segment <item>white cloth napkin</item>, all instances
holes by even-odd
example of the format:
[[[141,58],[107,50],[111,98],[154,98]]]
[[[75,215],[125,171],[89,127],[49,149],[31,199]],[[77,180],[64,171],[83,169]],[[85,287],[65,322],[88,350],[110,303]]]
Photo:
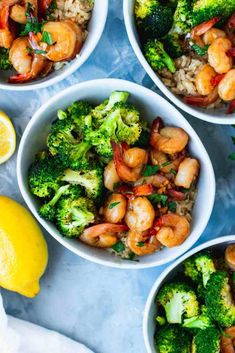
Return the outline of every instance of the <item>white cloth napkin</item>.
[[[1,294],[0,295],[0,352],[3,353],[92,353],[92,351],[88,349],[83,345],[56,332],[48,330],[44,328],[25,321],[14,318],[6,315],[3,305]]]

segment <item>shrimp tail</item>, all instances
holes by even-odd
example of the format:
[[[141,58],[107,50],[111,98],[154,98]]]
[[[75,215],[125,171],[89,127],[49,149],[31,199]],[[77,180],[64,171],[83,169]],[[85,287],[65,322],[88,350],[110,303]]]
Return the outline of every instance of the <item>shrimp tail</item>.
[[[3,6],[1,10],[0,11],[0,29],[6,29],[8,26],[9,10],[9,6]]]
[[[207,96],[189,96],[184,98],[184,102],[188,104],[193,106],[204,107],[208,106],[213,103],[218,99],[218,92],[217,87]]]
[[[158,118],[154,119],[151,127],[150,138],[150,145],[154,147],[155,149],[156,147],[156,143],[155,139],[157,133],[158,134],[160,130],[163,126],[163,123],[161,118],[160,117],[156,117]]]
[[[102,224],[95,225],[85,229],[83,233],[83,234],[87,236],[91,235],[94,237],[98,236],[102,234],[109,233],[107,232],[117,233],[126,231],[130,230],[129,229],[126,225],[120,224],[104,223]]]
[[[198,25],[192,29],[191,33],[191,37],[194,38],[196,36],[200,36],[204,34],[205,33],[217,23],[221,18],[222,17],[215,17]]]
[[[8,80],[8,83],[21,83],[29,81],[32,77],[31,76],[31,72],[24,74],[19,74],[15,76],[11,76]]]

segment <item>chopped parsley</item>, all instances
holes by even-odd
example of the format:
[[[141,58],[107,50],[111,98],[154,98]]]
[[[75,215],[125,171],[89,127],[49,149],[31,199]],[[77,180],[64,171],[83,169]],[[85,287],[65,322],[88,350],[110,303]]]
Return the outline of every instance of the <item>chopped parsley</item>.
[[[167,161],[161,165],[161,167],[165,167],[173,163],[171,162],[173,161]]]
[[[50,19],[54,19],[54,18],[53,14],[56,9],[57,9],[57,5],[56,0],[53,0],[48,8],[46,12],[46,16],[48,20]]]
[[[108,205],[108,209],[112,209],[120,203],[121,202],[115,202],[113,203],[112,203]]]
[[[140,243],[139,241],[136,245],[139,247],[143,247],[145,244],[145,243],[140,241]]]
[[[43,50],[38,49],[34,49],[34,53],[37,54],[46,54],[47,52]]]
[[[176,202],[172,201],[171,201],[169,202],[168,203],[168,207],[169,211],[174,212],[176,212],[177,206]]]
[[[209,46],[210,45],[207,45],[203,47],[198,46],[197,44],[193,44],[192,47],[199,56],[203,56],[207,53]]]
[[[149,164],[145,165],[144,171],[143,171],[142,175],[146,177],[149,176],[156,174],[159,170],[161,168],[157,165],[147,165]]]
[[[178,173],[173,169],[171,167],[170,172],[171,174],[176,175]]]
[[[34,11],[32,6],[29,2],[28,5],[27,10],[25,14],[27,19],[27,23],[24,25],[23,29],[20,34],[20,36],[25,36],[32,32],[36,34],[40,32],[42,32],[42,28],[44,24],[45,23],[38,22],[36,17],[35,17],[33,13]]]
[[[124,251],[125,250],[125,246],[122,241],[120,241],[118,242],[112,246],[112,248],[115,252],[119,253]]]
[[[154,204],[152,205],[157,205],[159,203],[163,204],[162,205],[162,206],[166,206],[167,204],[168,197],[167,195],[154,193],[154,194],[148,196],[148,199]]]
[[[49,45],[53,45],[53,43],[54,43],[50,33],[46,31],[43,31],[42,38],[42,42],[44,42],[48,44]]]

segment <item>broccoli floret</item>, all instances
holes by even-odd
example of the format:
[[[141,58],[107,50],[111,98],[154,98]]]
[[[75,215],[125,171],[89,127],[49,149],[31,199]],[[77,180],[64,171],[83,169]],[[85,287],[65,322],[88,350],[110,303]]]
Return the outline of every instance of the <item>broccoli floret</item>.
[[[233,301],[231,289],[229,283],[229,278],[226,272],[222,271],[219,271],[212,274],[211,275],[206,287],[206,297],[205,299],[209,314],[214,320],[218,322],[221,326],[226,327],[232,326],[235,322],[235,306]]]
[[[201,329],[203,330],[209,327],[214,327],[214,325],[212,319],[209,314],[208,311],[207,307],[204,305],[201,307],[201,311],[200,315],[187,319],[184,320],[183,327],[193,329]]]
[[[88,102],[84,101],[78,101],[76,102],[75,102],[71,105],[67,109],[69,116],[72,120],[77,126],[78,128],[82,125],[84,125],[84,118],[88,115],[89,115],[92,109],[92,107]]]
[[[178,324],[182,323],[183,318],[190,318],[198,315],[199,306],[195,292],[191,288],[191,287],[184,283],[178,282],[170,283],[163,286],[159,293],[157,297],[157,302],[164,307],[166,314],[167,321],[170,323],[178,323]]]
[[[41,207],[39,211],[40,216],[50,221],[53,221],[55,217],[56,209],[56,204],[62,196],[68,196],[72,199],[76,199],[81,196],[82,196],[83,193],[81,187],[77,185],[65,185],[60,187],[51,200],[43,205]]]
[[[63,174],[64,169],[61,163],[58,158],[54,158],[49,156],[45,156],[44,158],[36,160],[31,166],[29,170],[28,180],[30,189],[33,194],[39,197],[50,197],[53,193],[57,191],[61,185],[61,177]]]
[[[64,119],[62,120],[57,120],[52,126],[51,131],[47,139],[47,143],[49,150],[52,155],[56,155],[60,158],[61,162],[65,167],[77,169],[81,169],[85,168],[90,165],[90,153],[91,145],[86,141],[80,141],[76,137],[75,126],[71,119]]]
[[[166,324],[166,320],[165,317],[161,316],[157,316],[156,319],[157,324],[160,326],[162,326]]]
[[[9,49],[1,48],[0,49],[0,70],[8,70],[12,68],[12,66],[9,59]]]
[[[173,34],[168,34],[163,38],[163,42],[164,48],[167,53],[170,57],[174,59],[179,57],[183,55],[184,53],[182,42],[179,34],[177,33],[171,33]]]
[[[87,225],[95,221],[95,209],[93,201],[85,197],[81,197],[75,200],[68,197],[63,199],[59,200],[56,210],[55,218],[57,227],[62,234],[68,237],[79,237]]]
[[[120,103],[115,104],[103,123],[98,130],[94,130],[88,133],[86,137],[91,144],[95,147],[96,151],[100,156],[109,160],[113,158],[113,153],[111,144],[111,140],[112,140],[118,143],[124,141],[129,144],[134,144],[138,139],[140,135],[142,128],[140,121],[140,116],[139,112],[133,105],[126,103]]]
[[[197,25],[214,17],[221,16],[223,23],[234,11],[235,13],[235,4],[234,0],[226,0],[228,1],[220,0],[197,0],[193,2],[193,6],[192,17],[193,26]]]
[[[170,31],[170,33],[186,34],[190,31],[193,26],[192,17],[192,0],[178,0],[177,6],[174,15],[174,19],[172,28]]]
[[[202,302],[205,302],[205,297],[206,289],[203,284],[202,282],[198,284],[197,287],[196,293],[197,293],[198,300]]]
[[[108,114],[116,103],[121,102],[125,103],[129,96],[129,92],[115,91],[110,95],[109,99],[106,100],[101,104],[94,108],[91,112],[92,119],[92,123],[94,126],[94,128],[99,128],[100,126],[105,120],[106,115]]]
[[[215,328],[208,328],[204,330],[199,330],[195,336],[194,335],[192,346],[192,352],[197,353],[219,353],[220,351],[220,332]]]
[[[158,72],[164,68],[167,68],[170,72],[175,73],[176,69],[174,62],[164,49],[163,45],[164,44],[157,40],[149,40],[144,47],[144,52],[146,59],[150,65],[154,70]]]
[[[160,353],[190,353],[191,351],[191,338],[189,334],[186,330],[181,327],[177,325],[165,325],[158,330],[156,334],[156,343],[157,351]]]
[[[173,21],[173,11],[172,7],[167,5],[168,4],[163,5],[157,0],[135,0],[135,12],[136,22],[140,33],[143,37],[150,38],[156,38],[154,39],[160,38],[167,34],[171,28]]]
[[[189,277],[194,281],[198,283],[202,282],[204,286],[205,287],[212,273],[216,271],[213,259],[209,253],[200,253],[191,257],[184,262],[184,271],[185,275]]]
[[[89,169],[78,171],[74,171],[70,169],[65,170],[64,175],[62,178],[62,180],[71,184],[78,185],[84,187],[86,192],[87,196],[94,199],[99,198],[101,197],[103,188],[103,171],[101,167],[97,166],[96,166],[88,170]]]

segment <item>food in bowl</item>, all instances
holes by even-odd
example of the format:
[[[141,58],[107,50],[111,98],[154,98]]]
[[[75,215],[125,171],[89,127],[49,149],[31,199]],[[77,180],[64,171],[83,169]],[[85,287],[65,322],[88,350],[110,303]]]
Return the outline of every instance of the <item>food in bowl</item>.
[[[76,101],[64,111],[59,110],[47,138],[47,150],[39,153],[30,168],[28,178],[30,191],[44,202],[38,213],[48,221],[52,221],[64,236],[77,239],[93,247],[108,249],[123,258],[130,259],[159,251],[163,246],[174,247],[183,243],[190,234],[191,213],[196,195],[196,186],[200,168],[198,160],[190,156],[188,149],[189,136],[182,128],[164,125],[161,118],[154,119],[150,129],[135,106],[127,102],[129,93],[114,91],[109,98],[96,107],[85,101]]]
[[[58,70],[78,55],[82,47],[87,35],[87,26],[91,17],[94,1],[90,0],[27,0],[23,1],[15,0],[3,0],[0,4],[0,70],[15,70],[15,74],[9,73],[8,83],[23,83],[34,80],[37,78],[46,76],[54,70]]]
[[[172,275],[169,279],[160,289],[157,294],[156,299],[158,310],[156,320],[156,330],[155,334],[156,350],[159,353],[191,352],[226,353],[234,351],[235,319],[234,286],[235,254],[235,244],[231,244],[223,251],[214,248],[201,251],[193,255],[185,260],[179,270]]]
[[[221,107],[225,109],[228,104],[227,113],[233,113],[235,106],[235,71],[234,66],[235,48],[235,0],[222,1],[218,0],[193,1],[189,0],[166,1],[150,0],[135,0],[135,17],[138,31],[145,57],[149,64],[171,91],[182,98],[186,104],[204,108],[214,108]]]

